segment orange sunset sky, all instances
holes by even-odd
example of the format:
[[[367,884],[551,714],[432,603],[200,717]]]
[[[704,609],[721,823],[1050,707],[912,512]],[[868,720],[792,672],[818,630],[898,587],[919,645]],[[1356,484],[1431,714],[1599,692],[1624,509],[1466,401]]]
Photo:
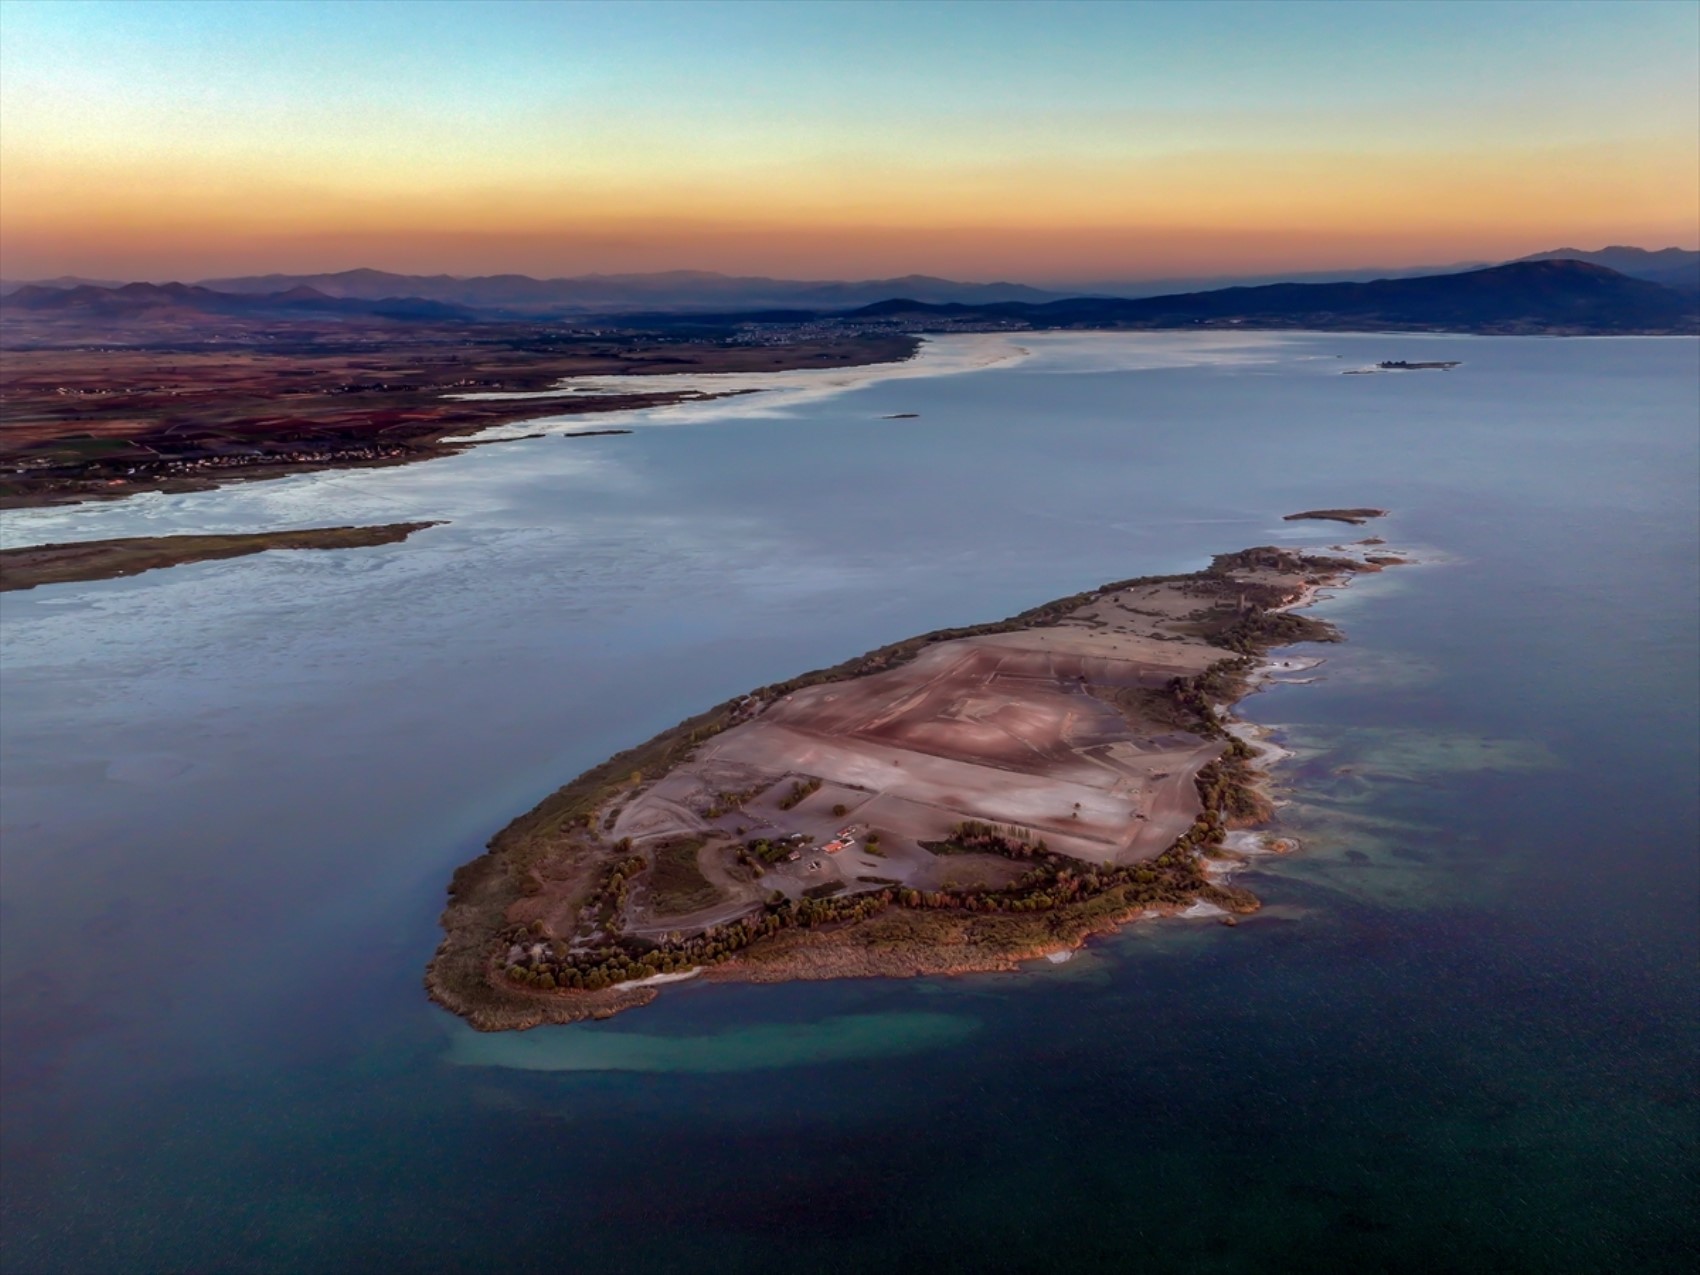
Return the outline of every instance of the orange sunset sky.
[[[0,12],[0,265],[6,277],[197,278],[230,273],[378,268],[411,272],[560,274],[690,269],[819,278],[923,273],[1035,283],[1496,260],[1557,246],[1695,246],[1700,237],[1700,7],[1690,3],[1158,4],[111,4],[6,0]]]

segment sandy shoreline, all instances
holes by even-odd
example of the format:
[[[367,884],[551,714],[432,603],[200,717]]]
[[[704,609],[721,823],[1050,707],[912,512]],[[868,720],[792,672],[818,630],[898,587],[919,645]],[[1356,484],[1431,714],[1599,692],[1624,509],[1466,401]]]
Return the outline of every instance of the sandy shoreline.
[[[886,382],[964,374],[1027,359],[1031,351],[1007,337],[988,334],[942,340],[920,337],[914,355],[902,361],[872,362],[842,367],[763,371],[651,373],[640,378],[645,389],[676,398],[661,406],[598,409],[588,405],[631,395],[635,376],[590,376],[566,378],[547,390],[518,393],[480,393],[452,396],[456,401],[536,403],[537,414],[445,441],[496,442],[523,429],[548,428],[552,409],[598,410],[600,419],[616,424],[639,422],[647,426],[693,424],[731,416],[742,418],[782,416],[803,405]],[[897,420],[913,416],[902,412]]]

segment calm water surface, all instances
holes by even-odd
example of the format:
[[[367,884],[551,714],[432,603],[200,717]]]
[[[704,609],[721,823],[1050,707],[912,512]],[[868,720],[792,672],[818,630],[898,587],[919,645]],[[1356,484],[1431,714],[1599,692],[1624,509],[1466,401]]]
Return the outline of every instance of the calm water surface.
[[[1024,358],[1000,341],[944,341],[921,367],[835,393],[801,388],[636,418],[630,437],[511,442],[430,464],[7,516],[5,542],[443,517],[453,521],[396,547],[258,557],[4,595],[0,945],[4,1082],[0,1251],[5,1271],[952,1270],[1688,1270],[1700,1254],[1696,1182],[1700,1082],[1696,499],[1700,342],[1226,335],[1023,337]],[[1188,568],[1249,543],[1336,543],[1349,529],[1278,521],[1284,511],[1340,503],[1394,508],[1380,534],[1424,557],[1323,605],[1349,635],[1310,685],[1276,687],[1244,706],[1294,748],[1284,820],[1306,851],[1244,878],[1268,907],[1237,929],[1182,921],[1133,928],[1064,966],[957,980],[669,989],[653,1007],[601,1024],[480,1038],[426,1003],[419,985],[447,878],[497,827],[588,764],[728,695],[928,627],[990,618],[1115,577]],[[1449,374],[1338,375],[1381,358],[1463,359]]]

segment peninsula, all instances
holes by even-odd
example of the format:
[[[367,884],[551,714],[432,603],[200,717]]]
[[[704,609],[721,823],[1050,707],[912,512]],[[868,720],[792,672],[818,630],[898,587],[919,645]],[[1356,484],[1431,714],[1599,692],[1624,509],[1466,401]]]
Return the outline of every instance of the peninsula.
[[[635,330],[585,332],[543,322],[481,321],[432,314],[309,312],[254,304],[230,313],[223,293],[134,285],[124,289],[28,290],[0,298],[0,509],[116,499],[147,491],[185,492],[322,470],[391,466],[429,460],[483,444],[467,437],[489,428],[546,417],[589,416],[717,397],[717,392],[669,387],[668,374],[833,369],[909,359],[919,343],[910,335],[806,332],[787,340],[746,344],[718,329],[711,337]],[[628,391],[537,400],[525,397],[582,377],[620,377]],[[629,431],[590,428],[566,435],[583,439]]]
[[[1237,856],[1223,847],[1228,828],[1255,826],[1270,815],[1252,742],[1221,712],[1254,686],[1265,651],[1295,642],[1339,640],[1333,627],[1294,612],[1321,587],[1399,560],[1336,548],[1327,557],[1265,546],[1223,555],[1197,573],[1125,580],[1039,606],[1005,621],[927,633],[723,703],[587,771],[500,832],[483,855],[455,872],[442,922],[446,934],[425,975],[431,998],[486,1031],[605,1016],[650,1001],[665,982],[687,977],[757,981],[1000,970],[1063,951],[1136,918],[1190,911],[1231,921],[1259,906],[1252,895],[1225,882]]]
[[[199,561],[238,557],[273,550],[344,549],[396,543],[440,522],[424,521],[360,527],[348,526],[241,534],[184,535],[122,538],[68,543],[53,543],[0,550],[0,591],[31,589],[40,585],[108,579]]]

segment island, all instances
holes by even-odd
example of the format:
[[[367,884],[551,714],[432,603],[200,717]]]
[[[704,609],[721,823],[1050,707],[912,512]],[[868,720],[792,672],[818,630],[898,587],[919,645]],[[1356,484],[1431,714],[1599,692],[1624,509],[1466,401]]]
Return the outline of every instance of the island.
[[[416,532],[443,523],[424,521],[359,527],[349,526],[242,534],[183,535],[123,538],[67,543],[53,543],[0,550],[0,591],[31,589],[40,585],[108,579],[199,561],[238,557],[272,550],[345,549],[398,543]]]
[[[585,772],[496,835],[485,853],[455,872],[426,984],[431,999],[485,1031],[605,1017],[650,1001],[666,983],[686,978],[761,981],[993,971],[1071,951],[1087,938],[1136,919],[1185,913],[1233,923],[1259,903],[1227,879],[1247,854],[1229,846],[1229,829],[1254,827],[1271,816],[1255,734],[1222,711],[1256,686],[1272,647],[1340,639],[1333,627],[1296,612],[1321,588],[1389,564],[1266,546],[1218,556],[1200,572],[1123,580],[1041,605],[1004,621],[929,632],[725,702]]]
[[[1284,516],[1284,521],[1313,520],[1326,520],[1343,522],[1354,525],[1362,525],[1369,520],[1386,516],[1388,511],[1383,509],[1364,507],[1362,508],[1328,509],[1314,509],[1291,514]]]

